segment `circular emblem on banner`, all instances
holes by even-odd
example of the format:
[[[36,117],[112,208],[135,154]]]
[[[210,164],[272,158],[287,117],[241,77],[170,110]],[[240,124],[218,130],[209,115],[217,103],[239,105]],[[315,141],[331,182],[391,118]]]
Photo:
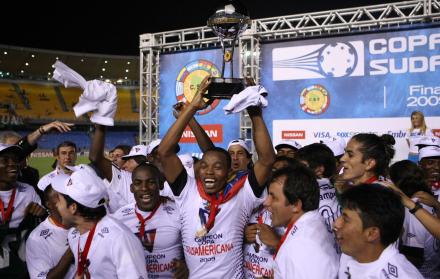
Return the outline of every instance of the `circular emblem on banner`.
[[[348,43],[343,43],[339,42],[337,43],[329,44],[323,47],[320,52],[319,57],[319,65],[321,69],[321,72],[330,77],[341,77],[348,76],[353,73],[357,65],[358,59],[356,50],[352,44]]]
[[[330,102],[330,98],[327,90],[323,86],[319,85],[313,85],[306,88],[301,92],[300,97],[300,105],[302,110],[307,113],[312,114],[320,114],[325,112],[329,106]]]
[[[184,66],[179,73],[176,80],[176,97],[179,102],[189,103],[192,99],[197,90],[197,89],[201,82],[207,75],[211,75],[213,77],[220,77],[220,73],[216,66],[212,62],[205,60],[200,59],[191,62]],[[213,110],[219,104],[220,100],[217,99],[203,111],[199,111],[198,114],[201,115],[206,114]]]

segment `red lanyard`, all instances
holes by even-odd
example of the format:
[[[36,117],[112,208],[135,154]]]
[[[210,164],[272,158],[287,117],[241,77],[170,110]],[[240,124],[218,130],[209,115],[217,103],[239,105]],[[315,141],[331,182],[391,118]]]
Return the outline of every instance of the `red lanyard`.
[[[295,222],[293,220],[293,222],[291,221],[288,226],[285,232],[277,246],[276,250],[274,254],[273,259],[275,260],[276,257],[278,252],[291,230]]]
[[[263,215],[265,211],[265,210],[263,207],[262,210],[259,212],[257,220],[258,224],[263,224]]]
[[[4,205],[1,199],[0,200],[0,207],[2,218],[2,224],[5,224],[9,222],[12,216],[13,210],[14,210],[13,206],[15,199],[16,192],[16,188],[14,188],[12,192],[12,194],[8,204],[8,206],[5,213]]]
[[[371,177],[366,181],[363,183],[367,184],[371,184],[376,181],[378,180],[377,176],[373,176]]]
[[[208,220],[204,226],[206,230],[205,233],[209,232],[214,225],[215,220],[218,209],[220,205],[228,201],[234,197],[240,190],[244,185],[248,175],[243,175],[237,180],[227,194],[220,193],[217,198],[215,193],[210,195],[205,192],[202,183],[200,179],[197,180],[197,185],[198,191],[201,197],[206,200],[210,202],[210,210]]]
[[[93,227],[90,231],[88,236],[86,240],[85,246],[83,252],[80,252],[80,239],[78,239],[78,263],[77,274],[78,276],[82,276],[85,270],[87,262],[87,257],[91,244],[93,237],[97,224],[96,222]]]
[[[144,241],[145,227],[145,222],[152,218],[161,204],[161,202],[159,202],[156,206],[146,218],[143,218],[143,216],[135,210],[136,215],[140,223],[139,230],[139,237],[142,242]]]

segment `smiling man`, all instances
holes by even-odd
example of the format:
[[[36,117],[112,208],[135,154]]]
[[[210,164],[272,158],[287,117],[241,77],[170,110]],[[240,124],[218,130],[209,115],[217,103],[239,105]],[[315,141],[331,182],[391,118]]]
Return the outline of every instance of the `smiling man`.
[[[180,233],[180,221],[178,211],[174,202],[166,198],[159,195],[160,181],[161,175],[159,169],[151,164],[142,164],[135,168],[132,174],[132,179],[131,190],[134,195],[136,202],[125,206],[119,209],[113,216],[122,222],[140,239],[143,244],[147,271],[150,278],[181,278],[183,272],[179,272],[179,269],[175,268],[175,261],[183,258],[182,243]]]
[[[362,278],[406,278],[416,279],[424,277],[418,271],[397,249],[394,244],[397,240],[401,232],[404,220],[404,208],[400,199],[392,190],[377,184],[362,184],[347,190],[341,195],[341,202],[344,212],[335,222],[334,227],[335,235],[343,253],[341,257],[339,271],[339,279]]]
[[[0,144],[0,206],[1,210],[0,223],[0,278],[21,278],[26,275],[27,269],[26,269],[24,252],[22,252],[25,247],[27,232],[28,229],[33,229],[35,222],[34,217],[43,217],[45,210],[40,205],[41,201],[32,186],[17,181],[19,168],[19,159],[18,155],[23,150],[18,146]]]
[[[231,157],[227,151],[218,147],[205,151],[200,162],[197,179],[190,177],[174,151],[174,147],[178,142],[185,128],[198,110],[204,109],[207,105],[204,96],[209,84],[209,78],[205,78],[191,102],[180,114],[176,121],[169,129],[158,148],[158,154],[161,161],[166,179],[172,190],[181,215],[183,244],[185,257],[190,273],[190,278],[243,278],[243,244],[244,228],[248,221],[253,209],[261,202],[261,197],[275,157],[270,137],[263,119],[261,108],[251,107],[247,109],[253,125],[253,137],[259,159],[248,172],[240,172],[231,177]]]
[[[311,170],[305,166],[300,165],[294,168],[284,168],[274,172],[269,188],[269,194],[264,204],[272,214],[272,226],[287,228],[277,247],[274,257],[275,262],[274,271],[275,278],[300,278],[326,278],[331,279],[337,277],[338,263],[338,256],[334,247],[332,234],[328,232],[325,224],[318,210],[320,197],[318,184],[315,176]]]

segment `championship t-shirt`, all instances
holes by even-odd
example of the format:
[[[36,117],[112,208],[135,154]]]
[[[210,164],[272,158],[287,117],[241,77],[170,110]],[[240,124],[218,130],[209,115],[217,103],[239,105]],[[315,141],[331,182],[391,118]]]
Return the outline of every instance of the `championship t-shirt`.
[[[274,274],[276,279],[281,278],[285,279],[292,278],[298,279],[305,278],[321,278],[332,279],[337,278],[338,270],[339,257],[336,252],[333,245],[333,236],[327,230],[325,223],[317,210],[313,210],[305,213],[295,222],[280,248],[276,256],[275,261]]]
[[[251,279],[265,277],[269,278],[273,276],[273,258],[275,251],[275,247],[271,247],[267,246],[258,239],[258,234],[256,243],[251,244],[247,243],[244,244],[244,270],[246,279]],[[262,205],[255,209],[251,216],[249,223],[251,224],[262,223],[271,226],[272,219],[271,218],[271,213]],[[284,228],[275,228],[275,231],[281,236],[284,232]]]
[[[68,230],[58,226],[51,222],[50,218],[45,218],[47,219],[34,229],[30,235],[26,244],[26,259],[28,271],[31,278],[46,278],[49,271],[57,265],[62,257],[69,248],[67,238]],[[75,269],[73,263],[64,278],[71,279],[75,274]]]
[[[180,195],[175,197],[181,215],[182,227],[182,235],[185,258],[187,264],[190,272],[190,278],[216,279],[219,278],[244,278],[243,265],[243,245],[244,229],[254,208],[261,204],[263,200],[256,197],[249,182],[249,177],[247,177],[243,187],[239,190],[237,194],[228,201],[220,205],[212,229],[204,236],[197,236],[197,232],[200,232],[203,226],[208,220],[210,207],[209,202],[201,197],[198,191],[196,181],[193,177],[187,176],[186,184]]]
[[[99,279],[117,278],[132,279],[143,279],[147,278],[144,253],[142,245],[138,238],[124,225],[117,220],[110,216],[106,216],[98,222],[95,231],[87,257],[88,265],[84,273],[90,274],[90,278]],[[81,235],[77,229],[70,229],[68,235],[68,240],[70,248],[75,258],[75,270],[77,269],[78,263],[78,247],[81,252],[84,250],[86,241],[90,231]]]
[[[25,211],[28,205],[32,202],[40,204],[42,202],[32,186],[20,182],[16,182],[16,190],[12,213],[9,225],[1,225],[0,234],[0,278],[3,278],[4,274],[11,276],[14,274],[21,274],[25,268],[24,264],[25,260],[25,247],[27,236],[29,232],[30,226],[23,223],[25,216]],[[7,191],[0,191],[0,198],[3,203],[5,212],[6,212],[14,190],[9,190]],[[2,219],[1,214],[0,219]]]
[[[336,191],[334,187],[328,178],[322,178],[317,180],[319,185],[320,193],[319,212],[323,218],[327,227],[327,229],[331,234],[332,230],[332,226],[334,222],[341,214],[341,208],[338,202],[336,195]]]
[[[172,271],[174,267],[171,263],[173,259],[183,259],[182,242],[180,232],[181,225],[179,215],[175,204],[173,201],[163,198],[163,201],[151,218],[145,222],[145,229],[142,243],[144,250],[146,267],[148,274],[148,278],[173,278]],[[113,216],[122,222],[129,228],[134,235],[139,238],[140,230],[140,222],[135,212],[141,214],[143,218],[147,218],[152,213],[141,211],[133,204],[129,204],[119,209]]]
[[[390,244],[381,254],[377,260],[370,263],[359,263],[353,258],[345,254],[341,255],[339,270],[339,279],[352,279],[356,278],[375,279],[387,279],[391,278],[414,279],[423,279],[423,277],[417,269],[406,259],[404,255],[400,254],[394,244]]]

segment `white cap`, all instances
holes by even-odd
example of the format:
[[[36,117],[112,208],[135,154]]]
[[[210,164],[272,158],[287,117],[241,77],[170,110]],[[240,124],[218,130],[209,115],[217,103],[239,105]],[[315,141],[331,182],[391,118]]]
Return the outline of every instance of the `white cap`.
[[[161,139],[158,139],[151,141],[147,148],[147,155],[149,155],[153,152],[155,148],[159,146],[161,142]],[[175,150],[174,150],[176,154],[180,151],[180,147],[177,143]]]
[[[20,146],[16,145],[11,145],[0,143],[0,153],[6,152],[9,151],[21,153],[22,149]],[[18,153],[17,155],[19,155]]]
[[[240,139],[236,139],[231,141],[230,141],[227,148],[228,151],[230,147],[234,145],[238,145],[242,147],[244,149],[250,154],[252,154],[249,148],[244,140]]]
[[[157,139],[152,141],[151,141],[148,146],[147,151],[147,155],[151,154],[156,147],[161,143],[161,139]]]
[[[106,187],[102,179],[97,176],[95,172],[88,166],[73,172],[70,177],[56,176],[51,182],[53,189],[60,193],[67,195],[77,202],[84,206],[91,208],[96,208],[102,205],[104,205],[106,196],[107,196]]]
[[[121,158],[125,160],[127,160],[132,157],[137,156],[147,156],[147,146],[143,145],[136,145],[132,147],[128,155],[122,156]]]
[[[280,148],[287,147],[287,148],[291,148],[295,150],[302,148],[302,147],[297,141],[293,140],[282,140],[284,141],[280,141],[275,147],[276,150]]]
[[[419,148],[419,160],[420,162],[423,158],[432,157],[439,157],[440,155],[440,138],[434,137],[423,137],[417,142],[416,146],[420,147]]]
[[[330,139],[322,140],[321,142],[330,148],[334,154],[335,157],[343,155],[345,152],[346,143],[344,139],[340,137],[334,137]]]

